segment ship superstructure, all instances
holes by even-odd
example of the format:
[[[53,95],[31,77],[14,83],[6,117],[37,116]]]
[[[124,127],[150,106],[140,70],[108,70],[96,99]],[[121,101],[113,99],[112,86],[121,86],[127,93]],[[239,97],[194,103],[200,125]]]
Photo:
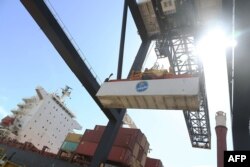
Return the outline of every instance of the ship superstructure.
[[[63,142],[68,133],[73,131],[74,129],[78,130],[82,129],[81,125],[74,119],[75,117],[73,113],[66,107],[64,103],[64,99],[65,95],[70,94],[69,87],[63,89],[61,97],[53,93],[52,94],[48,93],[41,87],[37,87],[36,90],[37,95],[30,98],[23,98],[24,103],[17,104],[18,108],[12,111],[13,115],[5,117],[2,121],[3,131],[8,131],[8,133],[5,133],[7,138],[15,139],[19,142],[23,143],[28,142],[32,143],[36,147],[41,150],[46,147],[48,152],[57,153]]]

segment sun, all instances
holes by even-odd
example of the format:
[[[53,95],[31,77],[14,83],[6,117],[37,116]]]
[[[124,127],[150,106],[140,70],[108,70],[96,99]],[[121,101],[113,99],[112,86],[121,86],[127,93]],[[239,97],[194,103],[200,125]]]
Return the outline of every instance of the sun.
[[[213,27],[215,28],[211,28],[207,31],[204,34],[198,42],[197,45],[197,53],[198,55],[201,59],[204,64],[208,63],[206,62],[217,61],[215,60],[222,57],[220,56],[225,56],[225,52],[228,47],[236,47],[237,43],[236,41],[231,38],[231,37],[226,35],[225,32],[222,27]]]
[[[236,42],[230,37],[226,34],[222,27],[215,27],[217,28],[212,28],[203,35],[197,43],[196,51],[197,56],[199,56],[203,65],[205,75],[206,89],[209,106],[211,111],[216,111],[220,110],[225,111],[229,110],[228,107],[229,103],[228,102],[229,97],[228,96],[228,77],[227,73],[226,54],[226,50],[230,47],[236,47]]]

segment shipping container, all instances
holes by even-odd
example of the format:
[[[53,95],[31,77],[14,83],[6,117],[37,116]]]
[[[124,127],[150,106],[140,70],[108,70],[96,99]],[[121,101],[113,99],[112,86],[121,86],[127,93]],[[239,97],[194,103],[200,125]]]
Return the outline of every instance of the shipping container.
[[[86,141],[90,142],[99,143],[103,133],[103,131],[88,130],[86,130],[83,135],[81,139],[81,141]]]
[[[147,157],[147,153],[144,153],[141,161],[141,165],[144,167],[146,163]]]
[[[141,131],[140,129],[123,128],[120,128],[118,135],[119,137],[119,135],[122,136],[131,136],[136,139],[136,141],[140,143],[140,142],[142,139],[144,135]]]
[[[137,158],[139,153],[140,147],[141,146],[137,143],[136,143],[133,150],[133,154],[135,158]]]
[[[148,153],[149,151],[149,143],[147,142],[144,148],[145,152]]]
[[[143,1],[139,1],[138,6],[142,19],[148,35],[149,37],[157,34],[160,33],[160,30],[157,18],[153,8],[152,2],[149,0],[145,0]]]
[[[65,139],[65,141],[73,142],[78,143],[80,142],[82,135],[80,134],[72,133],[68,133],[68,134]]]
[[[145,155],[145,152],[142,147],[139,148],[139,152],[137,158],[141,163],[144,153]]]
[[[96,125],[94,129],[95,131],[99,131],[104,132],[104,131],[106,127],[107,126]]]
[[[208,26],[210,23],[215,21],[218,20],[221,14],[222,10],[222,0],[194,0],[194,3],[197,10],[197,18],[200,23],[202,23],[202,25]]]
[[[132,152],[128,149],[120,147],[113,146],[108,157],[108,160],[111,161],[123,164],[124,165],[132,165],[135,158],[133,156]]]
[[[12,123],[13,125],[13,123],[15,119],[16,118],[14,118],[7,116],[2,119],[0,124],[4,126],[10,126]]]
[[[61,150],[69,152],[71,152],[75,151],[79,143],[67,141],[64,141],[61,147]]]
[[[161,161],[162,160],[156,159],[155,159],[147,157],[145,167],[163,167],[163,165]]]
[[[117,136],[115,140],[108,159],[110,162],[114,162],[115,164],[119,163],[124,165],[128,165],[129,163],[130,167],[136,166],[135,167],[139,166],[143,167],[145,164],[149,146],[146,136],[138,129],[124,128],[120,128]],[[92,157],[94,154],[99,142],[100,142],[102,135],[105,130],[105,126],[97,126],[99,125],[95,126],[94,130],[87,129],[83,135],[76,151],[77,154],[88,156]]]
[[[143,135],[142,139],[140,144],[141,144],[142,147],[146,154],[148,153],[149,149],[149,144],[145,135]]]
[[[132,167],[132,164],[134,164],[136,160],[136,159],[130,149],[126,148],[113,146],[109,154],[108,158],[108,162],[113,162],[116,164],[120,164],[126,166],[130,166]],[[76,153],[80,155],[92,157],[94,154],[98,144],[96,143],[88,142],[84,142],[82,141],[78,146],[76,150]]]
[[[146,137],[144,135],[141,141],[141,146],[145,148],[147,141]]]
[[[76,150],[76,153],[81,155],[88,156],[93,156],[98,145],[97,143],[89,142],[85,141],[81,141],[78,146]]]
[[[127,147],[131,149],[131,151],[133,151],[135,146],[135,143],[139,143],[143,148],[146,151],[144,152],[148,152],[149,146],[149,144],[146,137],[141,131],[142,130],[137,129],[125,128],[120,128],[120,129],[113,145],[116,146]],[[102,137],[101,136],[105,129],[105,126],[102,126],[96,125],[94,131],[98,132],[98,135],[93,136],[92,141],[99,142],[100,140],[100,138],[99,139],[95,137]],[[90,135],[88,139],[91,139],[91,137]]]
[[[198,110],[200,105],[200,96],[199,77],[186,77],[182,78],[161,79],[147,80],[134,80],[114,82],[104,82],[101,86],[96,95],[100,101],[104,108],[126,108],[149,109],[164,109],[187,110]]]

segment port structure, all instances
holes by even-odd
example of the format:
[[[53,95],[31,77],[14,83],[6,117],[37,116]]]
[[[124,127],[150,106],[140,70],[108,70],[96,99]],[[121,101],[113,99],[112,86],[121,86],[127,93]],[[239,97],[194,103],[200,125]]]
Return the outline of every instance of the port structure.
[[[140,5],[139,5],[134,1],[128,1],[129,8],[134,19],[142,41],[155,41],[155,51],[158,58],[168,58],[172,70],[175,75],[188,74],[195,76],[199,75],[200,81],[200,105],[199,109],[195,111],[189,110],[183,110],[183,112],[190,138],[191,143],[193,147],[211,149],[211,135],[209,117],[205,84],[203,66],[198,56],[194,52],[196,40],[198,37],[200,27],[197,22],[197,14],[194,0],[189,0],[183,1],[179,0],[175,1],[158,1],[152,0]],[[155,15],[147,27],[145,27],[145,20],[149,19],[147,15],[151,11],[142,11],[146,8],[150,8],[151,4],[154,11],[151,15]],[[150,24],[155,21],[158,25],[151,29]],[[168,3],[168,9],[162,7],[163,3]],[[171,8],[171,2],[175,6]]]
[[[250,67],[249,65],[250,59],[248,51],[249,51],[250,33],[248,32],[238,36],[236,32],[244,32],[245,29],[249,29],[250,25],[247,21],[250,14],[250,12],[248,9],[250,6],[250,1],[225,0],[223,5],[224,9],[223,13],[224,17],[224,23],[226,28],[225,32],[229,34],[233,34],[233,38],[235,38],[237,42],[237,46],[234,48],[229,48],[227,51],[227,65],[228,75],[229,89],[231,109],[232,125],[233,144],[234,150],[250,150],[250,114],[249,112],[250,104],[248,100],[250,96],[249,86],[250,82],[249,75]]]
[[[125,0],[124,5],[123,18],[120,45],[119,59],[117,73],[117,79],[121,79],[125,38],[127,14],[129,8],[133,17],[142,41],[141,45],[130,70],[128,78],[132,71],[137,71],[141,70],[150,45],[152,41],[156,41],[156,47],[155,49],[159,57],[168,57],[171,67],[176,75],[185,73],[198,75],[200,79],[201,99],[200,107],[198,111],[191,111],[187,110],[183,111],[192,146],[199,148],[210,148],[211,144],[211,137],[208,111],[204,79],[204,74],[202,65],[199,61],[198,57],[193,54],[193,46],[194,48],[197,27],[195,19],[195,13],[190,12],[194,10],[193,0],[188,0],[184,1],[178,0],[176,1],[177,7],[184,7],[180,10],[188,11],[180,15],[173,15],[172,19],[161,17],[163,11],[159,11],[159,1],[149,1],[152,3],[153,9],[156,15],[156,19],[159,24],[159,31],[158,35],[150,33],[144,23],[142,13],[136,0]],[[72,71],[83,85],[94,100],[104,113],[109,120],[107,127],[98,146],[90,166],[95,167],[100,165],[100,163],[105,162],[126,113],[126,109],[114,109],[104,108],[96,96],[97,91],[99,90],[100,86],[96,78],[91,72],[86,63],[81,57],[72,43],[43,0],[21,0],[22,3],[34,19],[51,42],[60,55]],[[176,23],[170,23],[175,17],[179,18],[176,20],[184,20],[184,22]],[[179,5],[184,2],[186,5]],[[188,15],[188,19],[184,18]]]

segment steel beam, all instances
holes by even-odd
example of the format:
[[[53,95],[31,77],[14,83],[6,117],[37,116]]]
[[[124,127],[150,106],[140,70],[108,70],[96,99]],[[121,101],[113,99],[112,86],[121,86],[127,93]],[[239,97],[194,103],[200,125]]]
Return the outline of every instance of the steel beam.
[[[90,167],[99,167],[101,164],[102,163],[106,162],[107,159],[110,151],[111,151],[112,146],[120,128],[123,122],[123,118],[126,113],[126,110],[120,110],[119,114],[119,118],[115,121],[111,120],[109,121],[104,132],[96,150],[95,154],[92,159]]]
[[[82,59],[80,55],[75,48],[61,27],[54,17],[53,15],[46,5],[43,0],[20,0],[40,27],[51,42],[55,48],[72,71],[86,89],[91,96],[102,110],[107,117],[111,120],[116,120],[119,116],[116,110],[104,109],[101,104],[97,97],[95,96],[100,87],[100,86],[96,79],[93,75],[88,67]]]
[[[117,75],[117,79],[121,79],[122,75],[123,60],[124,54],[125,37],[126,33],[126,28],[127,18],[127,14],[128,8],[127,1],[125,0],[124,3],[123,17],[122,22],[122,28],[121,33],[120,44],[119,57],[118,64]]]
[[[191,25],[180,24],[178,27],[168,27],[168,19],[164,19],[161,15],[162,15],[161,10],[157,8],[160,5],[158,1],[152,0],[155,12],[157,16],[158,22],[160,26],[162,34],[156,37],[156,48],[155,48],[158,58],[168,57],[171,66],[174,73],[177,75],[186,73],[200,76],[201,86],[200,84],[201,94],[202,101],[201,99],[200,107],[198,111],[183,111],[186,123],[190,137],[191,143],[193,147],[206,148],[210,148],[211,144],[211,136],[209,118],[206,95],[204,83],[203,68],[199,61],[197,56],[193,53],[196,33],[195,28],[195,15],[194,4],[193,0],[188,0],[184,6],[185,12],[180,8],[179,10],[183,12],[181,17],[188,19],[193,24]],[[129,0],[130,4],[130,9],[133,16],[139,32],[142,37],[141,32],[145,27],[141,28],[142,25],[144,25],[142,20],[140,20],[140,12],[138,6],[134,0]],[[151,39],[146,38],[146,35],[141,38],[144,39],[138,54],[140,56],[142,52],[147,52],[151,41]],[[139,61],[134,62],[133,66],[136,71],[141,70],[142,65],[145,60],[139,57]],[[177,1],[178,4],[182,2]]]
[[[41,28],[53,45],[69,67],[76,76],[87,90],[88,92],[103,111],[109,120],[107,127],[98,146],[95,154],[92,160],[91,167],[95,167],[99,166],[101,162],[105,162],[107,158],[112,146],[119,129],[121,127],[123,118],[127,110],[104,109],[99,101],[95,95],[100,87],[100,86],[96,79],[92,74],[83,60],[69,39],[44,2],[40,0],[20,0],[26,8],[37,23]],[[134,63],[130,71],[131,71],[137,67],[141,67],[143,63],[146,56],[146,51],[150,45],[149,41],[145,42],[144,40],[141,45],[140,49],[137,55]],[[129,0],[130,8],[135,8],[138,6],[134,6],[135,1]],[[145,34],[143,27],[140,33]]]
[[[115,121],[110,120],[108,123],[107,128],[106,128],[99,144],[97,148],[94,156],[92,160],[91,165],[90,167],[95,167],[99,166],[101,162],[105,162],[107,158],[108,154],[112,147],[114,141],[119,129],[121,126],[123,122],[124,115],[126,114],[126,110],[119,110],[119,118]],[[150,40],[146,40],[142,42],[138,52],[132,66],[128,75],[127,78],[129,78],[131,72],[141,70],[143,64],[147,54],[147,52],[151,42]],[[125,38],[126,24],[124,23],[127,16],[126,8],[127,3],[125,1],[124,7],[123,24],[121,37],[121,41],[119,59],[122,59],[123,55],[123,50]],[[122,61],[119,61],[118,65],[118,73],[121,73],[118,75],[118,79],[121,79],[122,63]]]
[[[136,0],[126,0],[128,5],[133,18],[136,26],[138,30],[138,32],[142,40],[143,41],[147,40],[148,36],[147,33],[146,28],[142,19],[142,17],[139,10]]]
[[[49,10],[44,2],[39,0],[22,0],[22,2],[26,8],[30,13],[44,32],[66,63],[87,90],[92,97],[100,107],[108,118],[109,118],[109,122],[97,149],[91,165],[93,167],[97,167],[101,162],[105,162],[108,156],[109,151],[110,151],[116,135],[122,123],[123,118],[127,110],[124,110],[104,109],[95,95],[100,87],[100,86],[74,47],[66,35]]]
[[[136,56],[131,68],[130,73],[129,71],[128,78],[132,72],[135,71],[139,71],[141,70],[147,54],[149,46],[150,46],[151,42],[151,40],[145,40],[147,41],[142,41],[141,45]]]
[[[183,74],[190,74],[194,76],[199,76],[200,80],[200,85],[201,99],[200,106],[198,111],[191,111],[187,110],[183,111],[184,116],[187,127],[189,134],[191,143],[193,147],[211,149],[211,135],[209,117],[205,87],[205,82],[202,64],[199,59],[194,53],[195,45],[195,32],[190,33],[186,34],[183,34],[184,30],[182,30],[187,28],[183,27],[178,29],[174,29],[176,35],[172,36],[170,35],[162,36],[157,42],[156,49],[161,57],[168,57],[171,66],[173,71],[176,75]]]
[[[205,87],[205,80],[204,75],[201,74],[200,77],[200,85],[201,99],[200,106],[198,111],[183,111],[184,116],[187,127],[189,134],[191,143],[193,147],[199,148],[210,149],[211,147],[211,136],[210,123],[209,118],[207,101]]]
[[[222,3],[222,25],[226,36],[231,37],[232,40],[233,38],[233,30],[234,22],[233,24],[234,18],[234,14],[233,1],[235,0],[223,0]],[[232,47],[228,47],[226,50],[226,59],[227,63],[228,81],[229,88],[230,102],[230,107],[232,113],[232,92],[233,74],[233,62],[234,48]]]
[[[119,118],[116,119],[118,120],[112,121],[114,120],[109,120],[109,121],[104,132],[96,150],[91,162],[90,167],[96,167],[100,166],[100,164],[105,162],[106,161],[115,139],[118,133],[119,129],[123,123],[123,118],[126,114],[126,110],[124,108],[123,110],[119,109]],[[128,8],[127,1],[124,1],[124,6],[122,24],[121,34],[120,43],[119,55],[117,73],[117,79],[121,79],[122,75],[123,60],[124,50],[125,38],[126,32],[127,12]]]
[[[249,87],[250,83],[250,79],[249,75],[250,71],[250,56],[249,52],[250,34],[249,30],[250,24],[249,20],[250,10],[249,11],[250,5],[250,1],[246,0],[235,0],[235,32],[239,32],[236,37],[237,43],[237,47],[235,48],[234,65],[233,64],[234,70],[234,75],[233,92],[232,97],[233,95],[232,116],[233,116],[232,121],[233,138],[234,150],[250,150],[250,140],[249,129],[250,109],[250,105],[249,101],[250,95],[250,89]]]

